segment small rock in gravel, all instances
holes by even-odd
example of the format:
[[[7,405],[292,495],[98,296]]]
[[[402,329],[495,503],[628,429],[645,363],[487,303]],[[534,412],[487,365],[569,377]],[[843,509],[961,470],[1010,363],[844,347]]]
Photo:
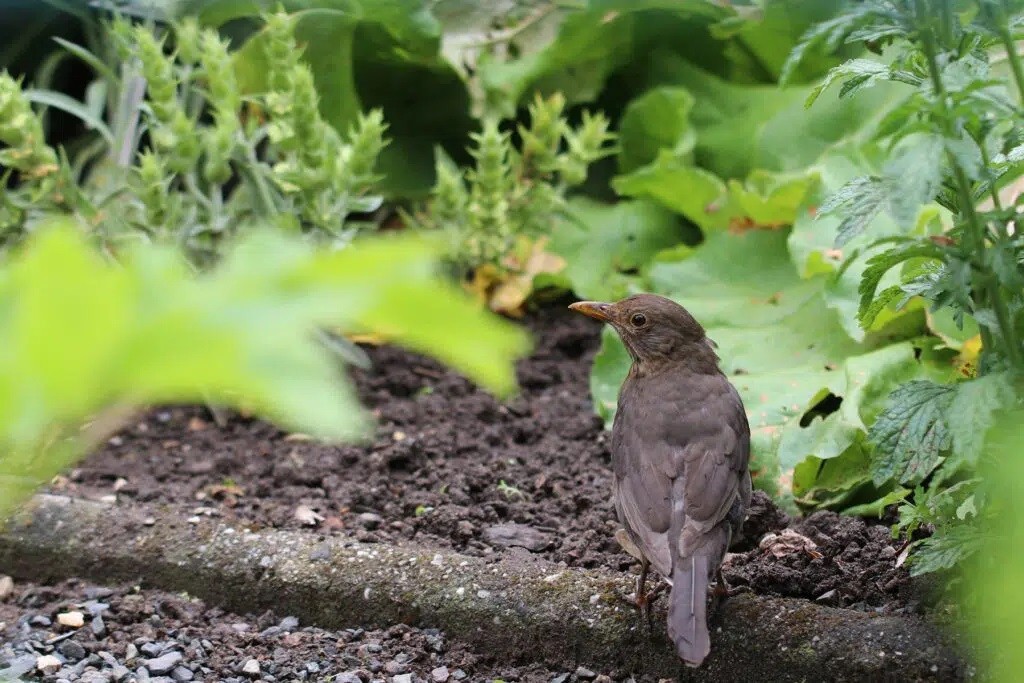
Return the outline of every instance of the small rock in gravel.
[[[165,648],[161,643],[148,642],[142,644],[140,648],[139,648],[143,654],[149,657],[157,657],[162,653]]]
[[[412,674],[405,673],[397,675],[392,678],[392,683],[413,683],[413,678]]]
[[[106,587],[90,586],[85,588],[84,593],[87,599],[92,600],[100,600],[109,597],[114,594],[113,590]]]
[[[434,668],[431,672],[431,679],[436,683],[445,683],[449,678],[449,672],[448,668],[444,666]]]
[[[114,681],[120,682],[128,678],[131,672],[128,668],[120,664],[114,664],[111,669],[111,674]]]
[[[194,679],[194,675],[192,671],[186,667],[182,666],[177,666],[171,671],[170,676],[172,679],[178,683],[185,683]]]
[[[483,529],[482,534],[484,540],[491,544],[504,547],[521,547],[534,552],[541,552],[551,545],[552,541],[551,536],[531,526],[517,523],[507,523],[491,526]]]
[[[366,512],[359,515],[358,520],[361,525],[367,529],[373,530],[379,527],[384,520],[382,516],[375,513]]]
[[[179,652],[175,651],[171,651],[158,657],[146,660],[145,666],[149,673],[157,675],[163,675],[168,673],[178,666],[183,659],[183,655]]]
[[[452,677],[456,680],[464,680],[467,676],[466,672],[461,669],[455,669],[452,673]]]
[[[585,680],[592,680],[596,678],[597,674],[593,671],[581,666],[575,670],[575,675],[578,679]]]
[[[57,651],[69,662],[77,662],[85,658],[87,654],[85,648],[80,644],[73,640],[66,640],[57,647]]]
[[[29,620],[29,624],[33,626],[40,627],[44,628],[52,625],[52,621],[48,617],[41,615],[35,615]]]
[[[570,675],[569,673],[563,673],[558,675],[557,675],[551,679],[550,683],[567,683]]]
[[[126,648],[125,660],[129,661],[138,657],[138,651],[137,647],[133,644],[129,643]]]
[[[25,674],[35,668],[37,660],[35,656],[31,654],[25,654],[7,661],[6,668],[0,669],[0,680],[19,680]]]
[[[260,675],[260,663],[255,659],[248,659],[241,668],[242,673],[252,676]]]
[[[335,683],[364,683],[360,677],[360,676],[353,672],[344,672],[339,674],[335,678]]]
[[[79,611],[69,611],[57,615],[57,620],[60,625],[70,628],[81,628],[84,624],[84,614]]]
[[[110,683],[112,679],[110,672],[90,669],[91,670],[84,671],[78,679],[78,683]]]
[[[152,680],[146,667],[140,665],[135,672],[137,683],[144,683]]]
[[[62,668],[63,665],[60,659],[53,655],[44,655],[37,658],[35,664],[35,668],[42,673],[48,675],[53,674]]]
[[[278,626],[282,631],[293,631],[299,627],[299,618],[292,616],[288,616],[281,620]]]
[[[391,675],[401,674],[405,672],[407,668],[406,663],[397,660],[392,660],[385,663],[384,668],[385,672]]]
[[[0,575],[0,600],[7,598],[13,592],[14,586],[13,580],[10,576]]]
[[[827,591],[816,598],[816,602],[826,605],[838,605],[838,598],[837,589],[832,589]]]
[[[305,669],[308,673],[312,674],[316,674],[320,672],[320,665],[316,662],[310,661],[305,664]]]
[[[105,637],[107,631],[105,623],[101,615],[97,614],[93,619],[90,624],[91,631],[97,639]]]

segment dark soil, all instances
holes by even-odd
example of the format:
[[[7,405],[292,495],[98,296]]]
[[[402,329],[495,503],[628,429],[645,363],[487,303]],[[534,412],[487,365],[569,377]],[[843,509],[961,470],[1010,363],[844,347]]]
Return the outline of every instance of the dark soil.
[[[148,680],[158,683],[181,681],[332,681],[336,683],[399,682],[518,681],[587,680],[612,681],[596,672],[557,672],[539,666],[508,668],[498,664],[456,642],[450,642],[441,631],[399,625],[376,631],[357,629],[330,631],[298,624],[299,620],[270,613],[245,617],[228,613],[186,596],[128,586],[105,588],[71,581],[52,587],[21,583],[0,605],[0,680],[31,672],[35,680],[97,682]],[[35,669],[40,656],[55,656],[62,665],[45,676]],[[60,625],[57,615],[82,612],[85,624],[77,628]]]
[[[544,558],[571,566],[627,569],[635,565],[612,538],[617,525],[610,499],[610,469],[606,434],[590,405],[588,382],[591,360],[599,344],[599,326],[560,307],[533,312],[526,323],[536,336],[535,353],[517,366],[522,395],[503,404],[436,362],[395,348],[367,348],[373,369],[351,371],[362,399],[379,419],[374,442],[363,446],[327,446],[283,432],[265,422],[234,416],[220,429],[204,408],[171,408],[152,411],[72,472],[57,488],[86,497],[114,496],[123,505],[159,506],[178,510],[184,515],[217,515],[256,527],[310,528],[314,533],[346,533],[364,541],[425,543],[450,547],[467,554],[497,556],[512,546],[525,547]],[[867,609],[895,610],[913,606],[908,572],[896,566],[901,544],[889,537],[888,527],[823,511],[796,522],[787,534],[761,539],[765,533],[781,531],[791,521],[762,494],[754,501],[743,539],[726,563],[729,582],[763,592]]]

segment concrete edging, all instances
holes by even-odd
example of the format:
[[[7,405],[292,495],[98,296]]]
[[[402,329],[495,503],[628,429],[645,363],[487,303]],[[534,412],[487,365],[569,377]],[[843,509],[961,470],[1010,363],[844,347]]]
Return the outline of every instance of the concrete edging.
[[[422,548],[359,543],[343,537],[282,530],[248,531],[219,520],[205,519],[194,525],[174,514],[159,514],[144,522],[139,513],[109,505],[41,494],[0,533],[0,571],[18,578],[47,581],[76,577],[105,582],[140,580],[147,586],[185,592],[232,611],[259,612],[268,609],[326,628],[379,627],[400,622],[443,629],[448,634],[511,664],[541,661],[570,670],[580,665],[610,673],[631,673],[689,681],[953,681],[966,679],[968,666],[936,628],[916,618],[900,615],[877,615],[816,605],[807,601],[742,594],[726,601],[712,620],[712,654],[698,671],[680,665],[665,634],[662,614],[657,614],[652,634],[643,633],[635,613],[614,598],[613,590],[630,591],[632,576],[604,571],[567,569],[515,554],[496,561]]]

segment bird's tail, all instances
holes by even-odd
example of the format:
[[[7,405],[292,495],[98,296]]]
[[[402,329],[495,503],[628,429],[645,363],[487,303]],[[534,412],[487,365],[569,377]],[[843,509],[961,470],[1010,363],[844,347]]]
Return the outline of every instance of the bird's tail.
[[[710,638],[707,626],[706,612],[709,577],[709,557],[699,555],[692,555],[687,558],[678,558],[673,568],[672,585],[668,615],[668,634],[675,644],[678,654],[688,666],[699,667],[710,651]]]

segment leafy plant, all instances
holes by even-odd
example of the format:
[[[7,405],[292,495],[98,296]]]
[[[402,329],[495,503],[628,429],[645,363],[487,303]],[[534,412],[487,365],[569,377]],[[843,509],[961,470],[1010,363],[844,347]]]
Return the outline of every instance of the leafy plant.
[[[978,547],[976,525],[983,503],[976,491],[980,480],[974,476],[987,431],[1000,411],[1020,403],[1024,353],[1024,245],[1018,230],[1020,193],[1014,189],[1024,168],[1024,75],[1016,45],[1024,25],[1024,4],[1013,0],[980,0],[964,3],[905,0],[868,0],[809,30],[788,63],[795,66],[808,45],[866,41],[876,49],[887,48],[884,60],[855,59],[835,68],[807,98],[810,106],[826,88],[841,81],[840,97],[848,97],[882,81],[899,83],[910,91],[880,124],[875,135],[889,155],[878,173],[855,178],[837,191],[818,211],[840,215],[836,248],[859,236],[880,213],[889,214],[896,228],[891,234],[875,235],[860,279],[858,319],[863,327],[919,298],[927,303],[932,315],[949,315],[958,329],[970,324],[979,330],[982,351],[977,366],[955,383],[921,379],[898,386],[869,431],[871,477],[877,486],[889,483],[914,489],[914,496],[903,505],[898,529],[909,531],[926,524],[935,533],[915,543],[912,572],[919,573],[951,568]],[[923,206],[935,200],[949,213],[950,229],[937,233],[919,221]],[[1000,76],[993,68],[993,53],[1000,50],[1010,73]],[[880,290],[881,283],[894,270],[897,280]]]
[[[512,361],[528,349],[525,332],[482,311],[436,273],[438,249],[418,237],[364,239],[346,250],[316,249],[298,238],[263,229],[231,243],[221,264],[197,277],[178,251],[166,245],[138,244],[128,247],[117,265],[97,253],[73,223],[66,219],[53,226],[47,222],[0,265],[0,408],[0,520],[22,499],[129,420],[136,409],[152,403],[195,402],[211,398],[226,405],[248,408],[287,427],[327,439],[352,439],[362,436],[369,419],[340,375],[333,356],[315,334],[320,327],[333,326],[344,331],[384,332],[397,343],[437,357],[502,395],[515,389]]]
[[[345,140],[320,116],[312,73],[300,60],[301,51],[292,34],[294,21],[282,12],[267,17],[268,90],[244,98],[236,78],[232,55],[216,32],[187,19],[174,27],[174,53],[167,52],[168,37],[157,37],[150,28],[114,19],[108,32],[127,68],[121,77],[85,48],[67,46],[96,68],[106,88],[122,90],[145,88],[145,98],[114,98],[129,109],[109,112],[118,125],[113,128],[56,94],[22,93],[9,75],[0,80],[0,95],[7,104],[0,117],[10,149],[0,163],[18,174],[17,191],[8,198],[0,227],[11,241],[29,232],[37,219],[56,209],[75,213],[112,246],[141,236],[181,244],[198,266],[208,265],[215,259],[219,243],[254,221],[273,221],[285,230],[304,231],[337,247],[349,243],[358,226],[347,219],[350,214],[374,210],[382,199],[367,192],[377,179],[373,166],[384,144],[384,124],[379,110],[359,117]],[[41,121],[28,108],[29,97],[80,116],[107,144],[106,163],[55,164],[56,153],[44,144]]]
[[[437,179],[430,202],[414,216],[408,217],[410,223],[423,228],[443,230],[449,237],[449,259],[460,271],[474,274],[480,289],[485,293],[516,275],[528,275],[521,284],[519,301],[491,297],[503,310],[516,310],[528,293],[532,276],[530,260],[540,239],[550,233],[554,216],[564,212],[566,192],[586,181],[588,166],[613,151],[607,144],[613,137],[608,131],[609,122],[603,115],[584,113],[580,125],[571,127],[565,116],[565,98],[557,94],[545,99],[538,96],[529,107],[530,125],[519,125],[520,150],[513,145],[510,133],[502,132],[494,118],[485,121],[482,131],[472,136],[475,146],[470,152],[476,164],[470,170],[462,170],[438,150]]]

